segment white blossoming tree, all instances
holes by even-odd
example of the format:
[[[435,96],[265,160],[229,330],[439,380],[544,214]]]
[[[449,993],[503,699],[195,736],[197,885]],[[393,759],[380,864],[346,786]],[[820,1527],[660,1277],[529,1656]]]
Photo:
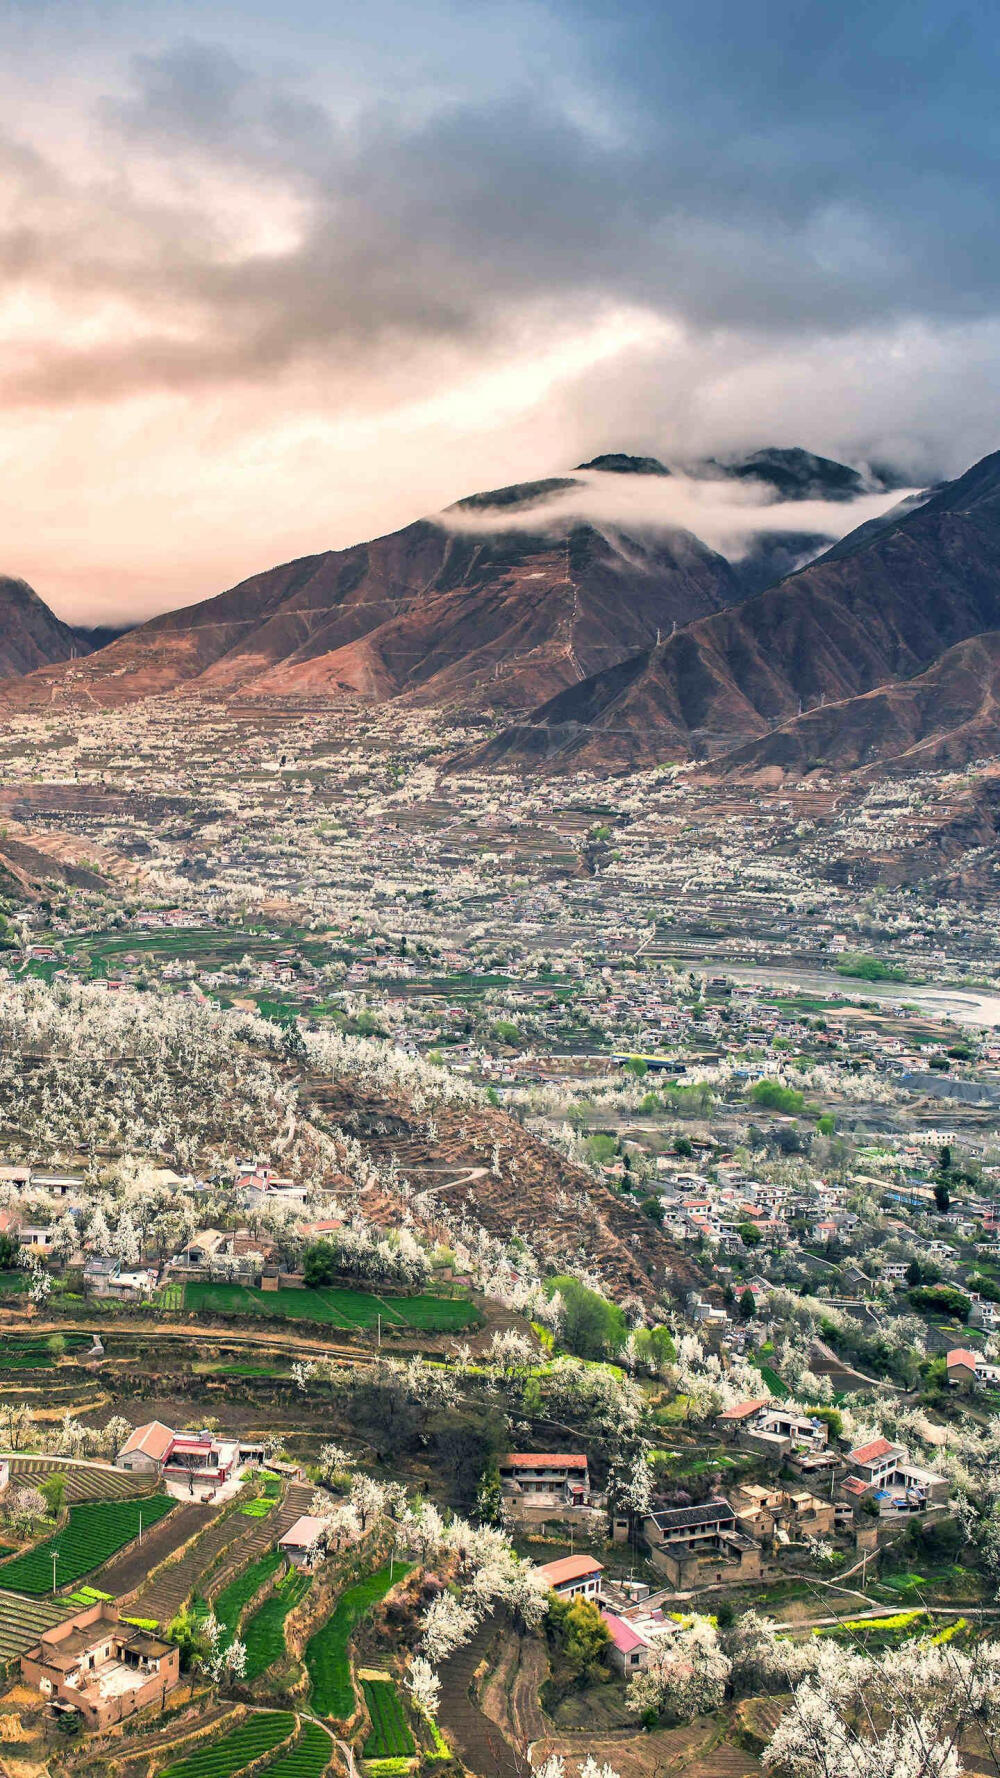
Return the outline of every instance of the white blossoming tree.
[[[421,1643],[429,1662],[438,1664],[471,1638],[477,1622],[476,1613],[449,1593],[442,1593],[427,1606],[420,1623]]]
[[[417,1709],[429,1718],[434,1719],[440,1704],[441,1688],[440,1681],[431,1664],[424,1656],[416,1655],[411,1662],[407,1679],[407,1687]]]
[[[657,1641],[646,1669],[630,1681],[627,1694],[627,1708],[639,1717],[668,1715],[680,1723],[717,1709],[723,1701],[732,1663],[721,1646],[718,1631],[707,1617],[696,1616],[678,1626],[668,1635]]]
[[[958,1778],[963,1770],[960,1748],[964,1736],[974,1725],[996,1765],[1000,1732],[1000,1644],[982,1642],[969,1651],[923,1641],[874,1658],[827,1643],[821,1643],[815,1673],[801,1681],[763,1756],[766,1767],[789,1778]]]

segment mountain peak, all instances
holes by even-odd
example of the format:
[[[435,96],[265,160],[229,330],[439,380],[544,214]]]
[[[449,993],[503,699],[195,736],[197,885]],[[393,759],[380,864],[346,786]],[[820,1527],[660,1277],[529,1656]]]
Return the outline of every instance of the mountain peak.
[[[625,453],[605,453],[575,467],[579,470],[596,470],[608,473],[668,477],[672,472],[656,458],[643,456],[635,456]]]
[[[507,512],[530,508],[546,501],[561,493],[579,485],[572,476],[561,476],[515,484],[461,498],[445,510],[450,512],[503,511]]]
[[[764,447],[745,456],[727,460],[709,459],[704,467],[711,476],[726,479],[762,481],[773,487],[781,498],[787,500],[821,499],[839,501],[851,500],[872,489],[858,470],[837,461],[820,456],[801,448]]]

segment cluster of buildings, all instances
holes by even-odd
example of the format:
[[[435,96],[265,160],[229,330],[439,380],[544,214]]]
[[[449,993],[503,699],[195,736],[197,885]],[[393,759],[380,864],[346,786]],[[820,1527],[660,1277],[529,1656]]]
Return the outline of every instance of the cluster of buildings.
[[[849,1450],[833,1450],[826,1422],[795,1413],[768,1399],[758,1399],[727,1409],[718,1422],[720,1432],[731,1442],[771,1459],[774,1470],[793,1471],[799,1484],[742,1482],[699,1503],[655,1506],[643,1516],[639,1529],[650,1560],[673,1593],[695,1594],[707,1587],[760,1581],[765,1561],[778,1561],[837,1535],[851,1535],[861,1548],[877,1544],[879,1527],[945,1506],[951,1489],[947,1477],[912,1461],[904,1447],[882,1438]],[[513,1453],[501,1460],[500,1472],[507,1512],[520,1524],[528,1526],[554,1520],[585,1529],[589,1515],[604,1505],[604,1497],[590,1490],[587,1458],[581,1453]],[[579,1572],[556,1564],[560,1578],[555,1590],[578,1591]],[[632,1529],[625,1518],[612,1524],[614,1538],[626,1538]]]
[[[136,1427],[117,1455],[116,1466],[127,1472],[153,1476],[162,1481],[167,1491],[179,1496],[213,1500],[225,1499],[242,1485],[246,1468],[263,1464],[265,1457],[264,1442],[219,1438],[209,1430],[174,1430],[158,1420]]]

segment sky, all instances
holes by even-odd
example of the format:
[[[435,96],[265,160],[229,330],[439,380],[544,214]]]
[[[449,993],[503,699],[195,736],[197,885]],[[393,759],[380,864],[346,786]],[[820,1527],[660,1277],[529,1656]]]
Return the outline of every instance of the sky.
[[[989,10],[920,0],[820,0],[553,0],[367,0],[222,0],[210,8],[180,0],[6,0],[0,29],[0,571],[20,575],[71,622],[124,622],[208,596],[273,563],[390,530],[476,490],[556,473],[607,449],[679,458],[793,444],[860,464],[888,463],[912,486],[959,471],[1000,444],[1000,234],[995,227],[1000,41]]]

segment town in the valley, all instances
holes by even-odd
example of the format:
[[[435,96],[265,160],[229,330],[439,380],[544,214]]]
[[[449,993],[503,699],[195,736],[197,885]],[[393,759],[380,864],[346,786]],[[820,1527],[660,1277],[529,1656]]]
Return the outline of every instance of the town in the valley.
[[[768,788],[711,785],[687,770],[510,781],[455,765],[470,736],[411,720],[405,746],[357,708],[233,710],[150,700],[140,709],[22,717],[5,735],[0,976],[0,1759],[10,1778],[113,1770],[127,1778],[440,1774],[761,1772],[788,1755],[790,1700],[841,1666],[871,1686],[933,1657],[974,1676],[1000,1585],[1000,966],[992,859],[954,861],[945,840],[975,773]],[[987,1715],[961,1707],[954,1729],[966,1763],[989,1759]]]

